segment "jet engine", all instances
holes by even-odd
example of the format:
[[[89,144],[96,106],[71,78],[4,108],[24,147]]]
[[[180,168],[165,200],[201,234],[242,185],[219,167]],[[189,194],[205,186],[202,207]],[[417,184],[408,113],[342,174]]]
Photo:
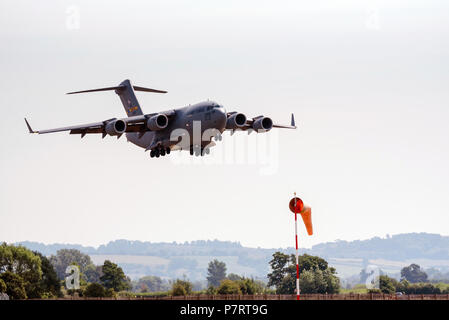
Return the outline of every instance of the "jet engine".
[[[240,113],[235,113],[228,117],[226,125],[226,129],[235,129],[243,127],[246,123],[246,117],[244,114]]]
[[[149,118],[148,119],[146,124],[149,130],[150,129],[152,131],[156,131],[161,130],[166,128],[168,124],[168,119],[166,115],[162,114],[157,114],[159,115],[155,115]]]
[[[253,125],[253,129],[256,130],[264,130],[268,131],[272,129],[273,125],[273,121],[268,117],[261,117],[259,118],[254,120]]]
[[[127,126],[124,120],[115,120],[107,123],[105,127],[105,131],[108,135],[113,136],[117,136],[123,134],[126,130]]]

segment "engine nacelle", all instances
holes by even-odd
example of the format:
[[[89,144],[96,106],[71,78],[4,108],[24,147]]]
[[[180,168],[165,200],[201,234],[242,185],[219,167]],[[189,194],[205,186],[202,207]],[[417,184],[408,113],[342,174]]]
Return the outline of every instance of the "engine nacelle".
[[[117,136],[123,134],[126,130],[127,126],[125,121],[121,120],[115,120],[107,123],[105,127],[105,131],[108,135],[113,136]]]
[[[253,129],[256,130],[263,130],[268,131],[272,129],[273,125],[273,121],[268,117],[260,117],[262,118],[255,119],[253,123]]]
[[[234,113],[236,114],[232,114],[227,120],[226,125],[226,129],[235,129],[243,127],[246,123],[246,119],[247,120],[245,115],[241,113]]]
[[[166,115],[162,114],[158,114],[153,116],[148,119],[146,124],[149,130],[150,129],[152,131],[156,131],[164,129],[168,126],[168,118]]]

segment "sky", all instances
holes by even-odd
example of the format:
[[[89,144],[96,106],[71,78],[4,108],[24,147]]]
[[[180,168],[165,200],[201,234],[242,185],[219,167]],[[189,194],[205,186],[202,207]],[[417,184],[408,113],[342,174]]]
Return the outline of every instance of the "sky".
[[[144,1],[46,1],[0,0],[0,126],[1,138],[0,241],[13,242],[28,240],[49,243],[76,243],[95,246],[117,239],[163,242],[180,242],[204,239],[239,241],[245,246],[271,248],[294,246],[294,218],[287,208],[294,191],[312,208],[314,236],[307,236],[303,225],[299,224],[300,246],[307,247],[326,241],[363,239],[407,232],[427,232],[448,235],[449,217],[449,5],[447,1],[243,1],[168,0]],[[192,160],[186,153],[155,159],[123,138],[88,136],[83,138],[65,133],[29,135],[23,119],[26,115],[34,130],[94,122],[126,115],[119,99],[112,91],[68,96],[65,92],[118,85],[125,78],[137,85],[166,90],[168,94],[136,93],[144,112],[152,113],[211,99],[220,103],[229,111],[239,111],[251,117],[263,114],[282,124],[290,124],[290,113],[295,112],[298,130],[272,130],[263,137],[239,133],[228,135],[213,148],[210,160],[225,154],[230,155],[229,161]]]

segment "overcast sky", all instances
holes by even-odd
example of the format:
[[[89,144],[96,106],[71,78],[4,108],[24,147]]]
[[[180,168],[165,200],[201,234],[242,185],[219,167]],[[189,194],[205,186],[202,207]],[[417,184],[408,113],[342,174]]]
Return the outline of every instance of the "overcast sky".
[[[449,235],[449,3],[445,1],[359,1],[312,1],[110,1],[0,1],[0,107],[1,157],[0,240],[10,242],[27,240],[47,243],[62,242],[96,246],[114,239],[179,242],[203,239],[233,240],[252,247],[285,247],[294,245],[293,215],[286,208],[294,190],[312,209],[315,234],[310,238],[300,224],[300,246],[307,247],[325,241],[362,239],[406,232],[429,232]],[[252,162],[178,164],[179,154],[153,160],[141,149],[121,139],[91,135],[84,138],[64,133],[37,136],[28,134],[22,117],[27,116],[34,130],[91,122],[126,116],[119,99],[113,92],[66,96],[69,91],[116,85],[128,77],[136,85],[168,90],[168,94],[137,93],[140,104],[147,114],[209,99],[217,101],[229,111],[239,110],[249,116],[269,115],[278,123],[289,124],[291,111],[295,113],[299,130],[280,130],[266,134],[270,147],[267,154],[273,170],[264,171],[264,163]],[[227,135],[212,151],[216,156],[235,140],[247,139],[245,134]]]

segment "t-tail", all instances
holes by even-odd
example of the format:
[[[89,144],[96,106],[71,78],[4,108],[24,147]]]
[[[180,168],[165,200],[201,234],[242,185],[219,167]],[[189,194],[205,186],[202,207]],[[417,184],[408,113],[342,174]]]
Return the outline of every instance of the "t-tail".
[[[135,94],[135,91],[139,91],[159,93],[167,93],[167,91],[159,90],[148,88],[136,86],[132,85],[129,80],[124,80],[119,86],[94,89],[72,92],[66,93],[69,94],[86,93],[90,92],[105,91],[114,90],[118,94],[125,109],[125,111],[128,117],[134,116],[143,115],[142,110]]]

